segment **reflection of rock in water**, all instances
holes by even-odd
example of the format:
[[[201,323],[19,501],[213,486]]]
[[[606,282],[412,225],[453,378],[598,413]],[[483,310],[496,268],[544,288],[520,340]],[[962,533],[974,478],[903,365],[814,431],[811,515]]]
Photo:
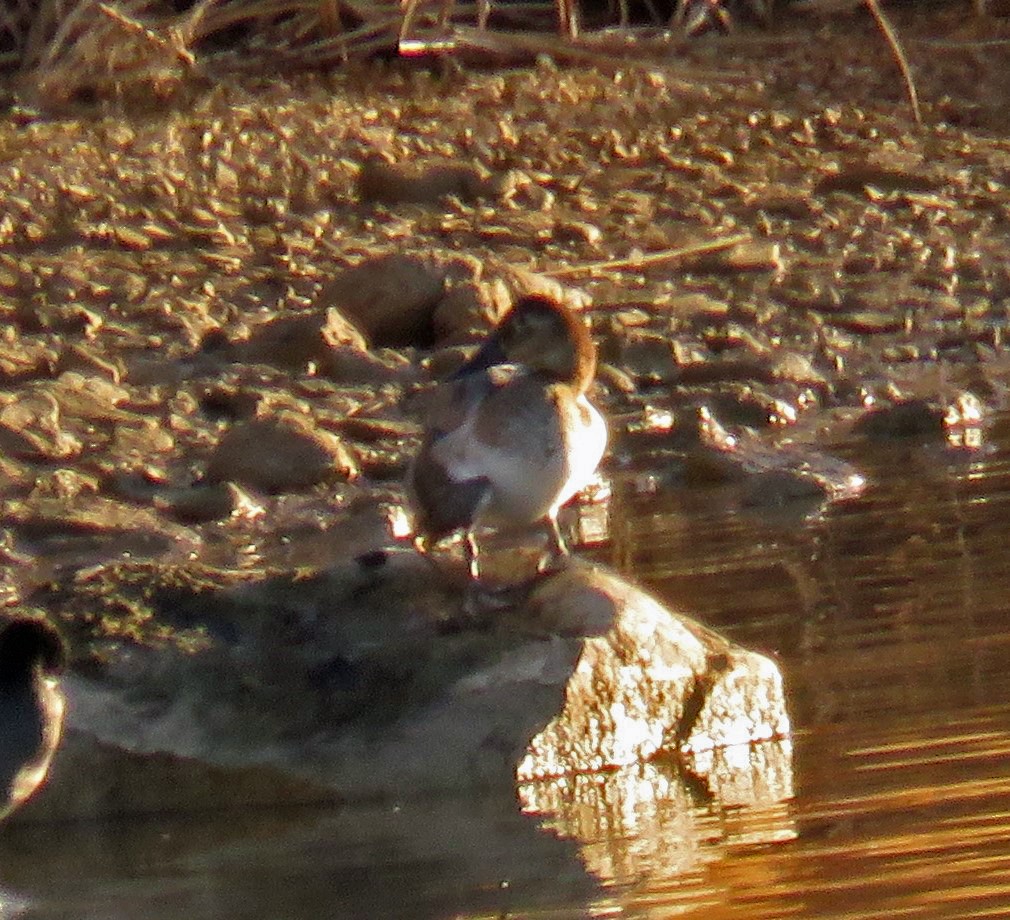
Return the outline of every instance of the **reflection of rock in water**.
[[[687,779],[672,760],[628,766],[609,772],[550,779],[524,784],[518,790],[524,812],[540,816],[541,827],[580,844],[580,854],[588,870],[607,884],[626,885],[646,879],[675,879],[722,857],[726,845],[773,843],[795,839],[796,831],[786,800],[792,796],[791,741],[779,740],[709,752],[703,767],[713,797],[699,796],[697,786]]]
[[[60,740],[64,711],[64,697],[57,684],[56,675],[63,668],[65,653],[62,638],[48,622],[41,618],[17,617],[9,619],[0,626],[0,783],[3,799],[0,803],[0,816],[4,816],[27,800],[44,781]]]
[[[777,739],[756,744],[741,744],[686,753],[686,766],[693,775],[703,777],[714,801],[723,807],[766,808],[775,806],[793,797],[792,756],[792,742],[788,739]]]

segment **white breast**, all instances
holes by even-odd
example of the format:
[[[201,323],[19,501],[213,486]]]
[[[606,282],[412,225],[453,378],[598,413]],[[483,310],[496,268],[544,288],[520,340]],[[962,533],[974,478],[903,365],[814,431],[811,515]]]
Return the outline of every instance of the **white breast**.
[[[566,413],[568,417],[564,426],[569,470],[568,477],[551,510],[555,511],[590,482],[606,450],[608,435],[606,424],[602,414],[581,394],[568,408]]]

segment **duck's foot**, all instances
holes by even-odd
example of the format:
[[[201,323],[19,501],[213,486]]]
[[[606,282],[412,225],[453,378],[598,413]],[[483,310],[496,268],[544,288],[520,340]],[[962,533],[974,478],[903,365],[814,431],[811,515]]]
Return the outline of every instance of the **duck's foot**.
[[[539,559],[537,566],[537,578],[541,578],[559,573],[567,569],[571,561],[571,557],[567,549],[562,548],[560,551],[548,552]]]
[[[494,612],[517,608],[525,604],[530,595],[544,580],[565,570],[570,563],[570,557],[566,554],[558,556],[552,556],[542,561],[534,575],[520,580],[496,585],[491,585],[478,581],[472,581],[467,592],[466,606],[468,610],[477,611],[484,616]]]

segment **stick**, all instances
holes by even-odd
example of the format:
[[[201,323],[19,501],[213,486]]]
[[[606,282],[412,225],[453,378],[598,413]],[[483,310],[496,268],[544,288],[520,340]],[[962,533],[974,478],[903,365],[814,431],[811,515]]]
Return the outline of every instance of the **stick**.
[[[577,275],[625,269],[634,269],[661,263],[693,258],[725,250],[750,240],[750,234],[739,234],[734,236],[677,249],[670,249],[638,256],[604,261],[591,262],[543,273],[552,277],[569,277]]]

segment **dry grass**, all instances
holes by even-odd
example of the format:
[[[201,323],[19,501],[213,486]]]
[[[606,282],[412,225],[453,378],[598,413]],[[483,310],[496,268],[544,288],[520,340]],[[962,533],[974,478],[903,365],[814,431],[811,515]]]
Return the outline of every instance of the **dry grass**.
[[[549,52],[557,58],[612,69],[616,60],[625,67],[638,56],[655,68],[657,41],[668,49],[684,35],[676,29],[683,20],[688,0],[665,0],[665,6],[646,0],[644,8],[659,28],[635,31],[628,26],[628,0],[614,0],[599,14],[619,26],[609,32],[612,42],[581,28],[579,5],[571,0],[522,0],[492,5],[491,0],[202,0],[180,13],[166,0],[6,0],[0,8],[0,46],[8,49],[0,59],[20,73],[20,89],[31,103],[50,110],[89,100],[128,99],[156,104],[172,97],[196,75],[220,75],[238,70],[265,73],[334,65],[383,50],[411,54],[445,54],[514,61]],[[848,8],[862,4],[873,15],[897,62],[917,121],[920,114],[911,70],[895,34],[881,12],[877,0],[843,0]],[[740,0],[761,13],[769,13],[767,0]],[[816,7],[821,0],[810,0],[805,6]]]
[[[351,0],[203,0],[184,12],[176,13],[162,0],[44,0],[36,6],[25,0],[16,0],[0,14],[0,34],[9,48],[5,62],[19,70],[22,88],[32,101],[49,109],[81,100],[119,98],[162,100],[172,96],[192,75],[203,73],[211,60],[229,70],[251,69],[260,72],[328,65],[394,46],[401,15],[396,0],[369,0],[364,5]]]

